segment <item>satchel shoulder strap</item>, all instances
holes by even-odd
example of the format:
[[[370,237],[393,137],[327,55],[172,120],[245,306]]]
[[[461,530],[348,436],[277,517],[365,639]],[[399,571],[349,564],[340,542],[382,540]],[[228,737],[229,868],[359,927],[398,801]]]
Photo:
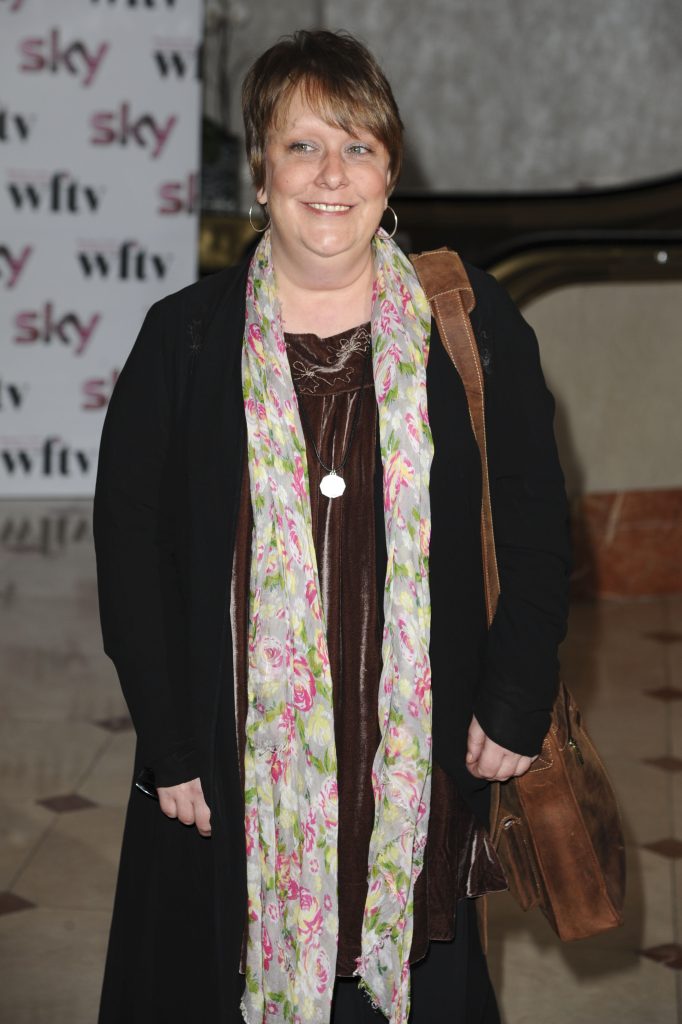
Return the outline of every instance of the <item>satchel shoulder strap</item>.
[[[480,454],[482,473],[481,536],[487,617],[490,626],[496,610],[500,588],[495,548],[487,456],[483,375],[479,353],[469,315],[475,306],[475,296],[464,265],[458,253],[445,248],[417,254],[410,254],[410,258],[429,302],[444,346],[464,385],[472,428]]]

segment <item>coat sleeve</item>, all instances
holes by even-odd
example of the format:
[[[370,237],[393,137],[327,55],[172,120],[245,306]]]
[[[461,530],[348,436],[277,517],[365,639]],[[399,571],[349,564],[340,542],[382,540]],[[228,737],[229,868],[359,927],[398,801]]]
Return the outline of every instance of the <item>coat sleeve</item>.
[[[179,460],[172,361],[168,354],[170,336],[165,302],[151,307],[112,395],[101,439],[94,509],[94,527],[101,623],[105,653],[113,660],[136,732],[142,764],[154,772],[156,785],[170,786],[199,776],[198,760],[191,729],[187,698],[186,624],[174,540],[174,492]]]
[[[554,402],[542,375],[536,336],[502,288],[493,282],[483,314],[485,323],[482,342],[486,395],[486,423],[491,495],[501,594],[494,621],[487,635],[475,714],[486,734],[506,748],[531,757],[539,752],[549,726],[551,710],[558,687],[558,647],[566,632],[570,559],[567,500],[553,432]]]

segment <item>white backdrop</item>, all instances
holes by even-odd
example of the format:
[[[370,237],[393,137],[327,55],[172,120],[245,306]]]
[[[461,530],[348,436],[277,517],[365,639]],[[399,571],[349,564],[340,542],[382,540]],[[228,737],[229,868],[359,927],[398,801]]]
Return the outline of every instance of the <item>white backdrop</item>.
[[[109,395],[148,308],[154,300],[191,282],[196,277],[197,193],[200,129],[200,90],[198,58],[202,24],[202,0],[0,0],[0,496],[79,496],[93,493],[99,437]]]

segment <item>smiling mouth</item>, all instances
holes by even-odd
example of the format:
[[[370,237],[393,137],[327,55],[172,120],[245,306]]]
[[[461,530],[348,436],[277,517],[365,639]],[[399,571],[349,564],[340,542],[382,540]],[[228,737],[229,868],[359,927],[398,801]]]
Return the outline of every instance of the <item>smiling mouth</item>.
[[[350,205],[340,204],[314,203],[313,202],[305,204],[312,209],[327,213],[343,213],[348,211],[352,208]]]

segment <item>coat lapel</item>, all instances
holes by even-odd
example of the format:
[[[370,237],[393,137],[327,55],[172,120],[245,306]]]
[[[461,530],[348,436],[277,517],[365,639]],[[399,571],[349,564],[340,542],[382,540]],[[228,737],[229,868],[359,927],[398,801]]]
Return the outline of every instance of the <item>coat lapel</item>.
[[[245,289],[248,267],[245,263],[231,278],[213,313],[200,329],[200,353],[196,361],[189,399],[188,438],[188,461],[190,588],[190,678],[196,697],[196,734],[210,737],[207,762],[203,767],[207,783],[212,776],[214,739],[219,683],[231,678],[231,640],[229,626],[230,583],[245,441],[245,425],[241,379],[241,357],[245,312]]]

